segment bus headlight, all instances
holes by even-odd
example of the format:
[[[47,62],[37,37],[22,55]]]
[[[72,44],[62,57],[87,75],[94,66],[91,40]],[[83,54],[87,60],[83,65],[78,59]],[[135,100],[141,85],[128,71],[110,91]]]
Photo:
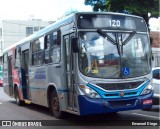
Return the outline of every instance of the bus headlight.
[[[150,93],[153,89],[153,85],[152,80],[149,85],[145,88],[144,89],[141,94],[141,95],[145,95]]]
[[[100,96],[96,91],[89,87],[85,85],[81,85],[79,86],[82,92],[86,95],[91,98],[102,98]]]

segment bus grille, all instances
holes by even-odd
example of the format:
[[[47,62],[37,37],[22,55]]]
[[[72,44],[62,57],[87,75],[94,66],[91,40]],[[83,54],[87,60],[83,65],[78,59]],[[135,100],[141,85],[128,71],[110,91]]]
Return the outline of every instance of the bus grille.
[[[106,90],[121,90],[134,89],[141,85],[143,82],[144,81],[140,81],[138,82],[121,83],[111,83],[99,84],[101,83],[95,84],[98,86]]]
[[[104,95],[107,97],[119,97],[121,95],[117,93],[109,93]],[[138,93],[136,92],[126,92],[128,93],[124,93],[124,97],[127,96],[136,95]]]
[[[133,100],[129,100],[117,101],[109,101],[110,106],[113,108],[119,108],[123,107],[132,106],[135,104],[136,99],[131,99]]]

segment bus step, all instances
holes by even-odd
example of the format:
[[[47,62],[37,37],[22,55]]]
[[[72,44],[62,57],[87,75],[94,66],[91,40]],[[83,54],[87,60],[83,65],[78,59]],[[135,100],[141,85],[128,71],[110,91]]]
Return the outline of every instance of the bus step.
[[[31,101],[29,100],[25,100],[23,101],[27,104],[31,104]]]

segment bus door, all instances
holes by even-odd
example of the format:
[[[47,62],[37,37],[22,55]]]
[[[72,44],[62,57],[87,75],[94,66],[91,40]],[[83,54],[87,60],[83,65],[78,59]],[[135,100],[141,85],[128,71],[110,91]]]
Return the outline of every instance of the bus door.
[[[73,53],[71,47],[71,38],[75,36],[75,34],[70,34],[65,36],[64,37],[64,44],[65,52],[64,56],[66,68],[66,79],[68,98],[67,97],[68,101],[68,110],[77,111],[76,97],[74,96],[76,96],[75,83],[74,68],[75,68],[74,66],[74,62]]]
[[[23,80],[21,81],[24,81],[24,85],[26,90],[27,99],[29,99],[29,78],[28,74],[29,64],[29,50],[28,49],[24,51],[22,51],[22,67],[23,73],[22,71],[23,75]]]
[[[8,56],[8,78],[9,88],[9,92],[10,96],[13,96],[13,85],[12,72],[12,56]]]

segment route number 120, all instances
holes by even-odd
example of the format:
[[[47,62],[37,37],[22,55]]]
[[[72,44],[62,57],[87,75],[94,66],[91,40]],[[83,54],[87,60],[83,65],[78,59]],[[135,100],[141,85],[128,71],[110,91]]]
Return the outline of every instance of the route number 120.
[[[120,27],[120,20],[109,20],[109,23],[111,27]]]

